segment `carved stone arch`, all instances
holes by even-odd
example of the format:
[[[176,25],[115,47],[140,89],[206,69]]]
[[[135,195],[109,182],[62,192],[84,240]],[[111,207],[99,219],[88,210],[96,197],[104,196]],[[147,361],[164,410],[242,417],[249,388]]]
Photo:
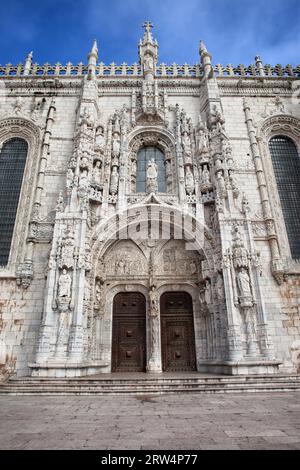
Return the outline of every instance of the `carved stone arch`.
[[[300,153],[300,119],[290,115],[277,114],[270,117],[263,121],[263,122],[258,129],[257,135],[259,140],[268,144],[269,140],[273,137],[277,135],[283,135],[289,137],[295,144],[298,150],[299,155]]]
[[[119,230],[123,238],[126,234],[125,229],[139,223],[150,221],[145,216],[148,209],[154,210],[154,216],[158,218],[161,210],[166,210],[170,213],[183,214],[180,206],[172,206],[164,204],[151,204],[141,205],[137,205],[126,210],[118,214],[122,219],[122,225],[118,226],[116,219],[117,215],[113,214],[110,219],[100,223],[94,228],[94,232],[91,235],[92,242],[91,247],[92,260],[93,267],[97,264],[99,259],[101,259],[106,251],[113,245],[115,241],[119,239]],[[184,223],[184,231],[182,239],[187,245],[187,249],[192,250],[197,250],[201,255],[202,259],[205,259],[209,270],[214,270],[214,259],[213,255],[215,247],[214,242],[214,238],[209,228],[200,224],[191,213],[189,214],[190,220],[190,224]],[[178,225],[179,217],[175,217],[172,221],[178,233],[182,229],[182,225]],[[143,214],[137,219],[131,218],[134,209],[137,214]],[[197,223],[196,228],[196,232],[192,232],[192,224],[193,220]],[[165,238],[163,243],[167,242],[172,238],[170,234],[170,238]],[[194,242],[191,242],[194,236]],[[159,217],[156,221],[160,221]]]
[[[260,153],[262,157],[262,163],[266,178],[267,186],[269,197],[272,202],[271,206],[275,221],[276,231],[278,235],[281,255],[288,263],[290,269],[299,271],[299,265],[292,261],[289,242],[284,217],[273,166],[271,154],[269,148],[269,143],[272,138],[276,136],[285,136],[293,141],[297,149],[300,159],[300,119],[290,115],[282,114],[276,114],[266,119],[260,126],[257,131],[257,136]]]
[[[16,267],[24,259],[25,245],[26,237],[29,225],[31,209],[35,191],[36,182],[41,142],[40,129],[29,120],[21,117],[8,117],[0,121],[0,149],[5,142],[13,138],[17,138],[24,139],[28,145],[28,151],[24,170],[22,187],[21,188],[12,241],[9,259],[6,267],[0,269],[0,275],[4,276],[9,275],[10,277],[15,276]]]
[[[164,153],[166,169],[167,189],[167,193],[175,194],[177,188],[175,175],[177,174],[177,167],[175,157],[175,142],[174,137],[166,128],[155,126],[148,126],[139,129],[135,129],[132,133],[128,135],[128,147],[129,151],[128,168],[128,172],[127,193],[135,193],[137,156],[140,149],[149,146],[156,147]]]

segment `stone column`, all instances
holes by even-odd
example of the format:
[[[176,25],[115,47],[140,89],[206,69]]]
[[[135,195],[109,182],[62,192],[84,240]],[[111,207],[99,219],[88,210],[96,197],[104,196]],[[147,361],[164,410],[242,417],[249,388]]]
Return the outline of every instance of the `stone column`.
[[[80,361],[82,358],[84,346],[83,341],[83,306],[84,296],[85,274],[85,250],[86,228],[86,213],[84,213],[81,225],[80,242],[79,246],[81,246],[77,268],[76,276],[74,276],[74,281],[76,292],[76,298],[69,340],[69,357]]]
[[[147,336],[148,341],[147,356],[147,372],[154,373],[158,373],[162,372],[161,355],[161,346],[160,323],[160,313],[159,302],[157,293],[152,285],[149,295],[149,303],[147,319],[147,325],[148,329]]]

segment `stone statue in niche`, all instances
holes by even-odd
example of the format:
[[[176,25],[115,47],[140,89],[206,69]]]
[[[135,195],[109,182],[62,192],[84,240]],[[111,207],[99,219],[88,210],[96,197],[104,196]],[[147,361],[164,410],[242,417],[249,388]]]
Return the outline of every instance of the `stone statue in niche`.
[[[197,271],[198,271],[196,262],[193,260],[191,260],[189,264],[189,270],[191,275],[193,275],[197,273]]]
[[[87,169],[89,166],[89,162],[88,153],[85,149],[82,153],[82,156],[80,162],[80,168],[83,169]]]
[[[89,186],[88,176],[88,172],[87,169],[85,169],[81,172],[79,184],[79,188],[86,190]]]
[[[208,278],[205,282],[205,290],[204,295],[205,301],[207,305],[211,305],[212,303],[212,293],[211,284],[209,279]]]
[[[224,293],[223,278],[221,274],[219,273],[218,272],[216,283],[216,288],[218,299],[221,300],[224,298]]]
[[[148,54],[146,54],[144,58],[144,70],[147,71],[153,71],[154,67],[154,63],[152,55]]]
[[[185,130],[182,136],[182,145],[185,158],[186,157],[191,157],[192,152],[190,136],[188,134]]]
[[[93,127],[93,120],[87,108],[85,107],[81,115],[80,116],[80,125],[79,123],[82,132],[86,132],[88,129]]]
[[[150,316],[153,317],[157,317],[159,313],[159,302],[157,293],[155,289],[155,285],[151,286],[151,289],[149,293],[150,305]]]
[[[206,126],[202,125],[200,125],[198,132],[198,154],[200,157],[200,159],[203,159],[209,153],[208,146],[207,131]]]
[[[210,178],[210,173],[208,167],[208,165],[204,165],[201,173],[200,184],[201,192],[205,193],[206,192],[210,191],[212,188],[212,184]]]
[[[187,194],[193,194],[195,185],[194,184],[194,177],[190,167],[188,166],[186,169],[186,174],[185,178],[186,190]]]
[[[59,277],[58,286],[58,297],[61,298],[69,298],[71,295],[71,284],[72,282],[71,277],[66,268],[65,270],[65,267]]]
[[[61,258],[59,264],[60,267],[71,268],[73,267],[74,261],[74,235],[73,231],[71,227],[69,227],[67,233],[62,242],[61,249]]]
[[[99,185],[101,184],[101,167],[102,169],[101,162],[98,160],[96,160],[96,161],[93,168],[92,175],[93,182],[94,182]]]
[[[247,298],[251,298],[252,296],[250,281],[249,275],[246,269],[245,268],[241,268],[241,269],[237,274],[237,283],[239,291],[241,297]]]
[[[147,171],[147,191],[150,192],[156,192],[158,189],[158,185],[157,178],[158,174],[157,170],[157,166],[154,159],[152,159],[148,162]]]
[[[217,180],[218,192],[221,197],[224,197],[226,193],[226,189],[225,182],[222,170],[217,173]]]
[[[113,161],[117,159],[119,159],[118,158],[120,154],[120,137],[118,132],[114,132],[113,134],[112,145],[112,155]]]
[[[98,126],[96,130],[95,142],[95,146],[94,147],[95,151],[101,154],[103,154],[105,149],[105,145],[104,130],[102,126]]]
[[[110,192],[112,195],[117,194],[118,190],[118,183],[119,177],[118,170],[116,166],[115,165],[112,169],[111,177],[110,182]]]

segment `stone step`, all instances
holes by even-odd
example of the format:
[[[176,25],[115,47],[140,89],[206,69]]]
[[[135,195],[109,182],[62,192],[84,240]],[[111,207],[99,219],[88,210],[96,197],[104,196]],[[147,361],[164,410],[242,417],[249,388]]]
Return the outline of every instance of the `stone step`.
[[[67,384],[91,384],[108,383],[112,384],[121,383],[132,383],[136,384],[155,383],[180,383],[184,382],[197,383],[214,383],[218,382],[223,383],[244,383],[269,382],[271,383],[283,381],[295,381],[300,382],[300,375],[278,375],[266,376],[262,375],[252,376],[194,376],[188,377],[184,376],[170,377],[158,375],[154,377],[147,374],[143,378],[137,377],[132,378],[128,376],[121,378],[116,377],[112,378],[111,376],[107,377],[104,376],[95,378],[93,376],[80,378],[34,378],[30,377],[22,378],[11,378],[7,383],[16,385],[21,384],[39,384],[44,383]]]
[[[161,377],[159,378],[147,377],[143,379],[132,379],[128,378],[118,379],[58,379],[14,378],[0,385],[0,395],[104,395],[113,394],[120,395],[178,393],[185,393],[189,392],[198,393],[229,393],[233,392],[237,393],[250,392],[279,392],[296,390],[300,390],[300,375],[283,375],[281,376],[251,376],[237,377],[233,376],[223,377],[197,377],[173,378]]]

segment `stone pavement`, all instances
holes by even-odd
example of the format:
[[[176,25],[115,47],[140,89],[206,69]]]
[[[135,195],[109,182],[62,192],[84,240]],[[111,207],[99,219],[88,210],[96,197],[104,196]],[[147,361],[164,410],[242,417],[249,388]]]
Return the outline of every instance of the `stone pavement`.
[[[43,396],[0,396],[0,449],[166,449],[176,450],[187,449],[300,449],[300,392],[287,393],[270,393],[210,395],[192,394],[129,397],[107,396],[59,396],[55,397]]]

